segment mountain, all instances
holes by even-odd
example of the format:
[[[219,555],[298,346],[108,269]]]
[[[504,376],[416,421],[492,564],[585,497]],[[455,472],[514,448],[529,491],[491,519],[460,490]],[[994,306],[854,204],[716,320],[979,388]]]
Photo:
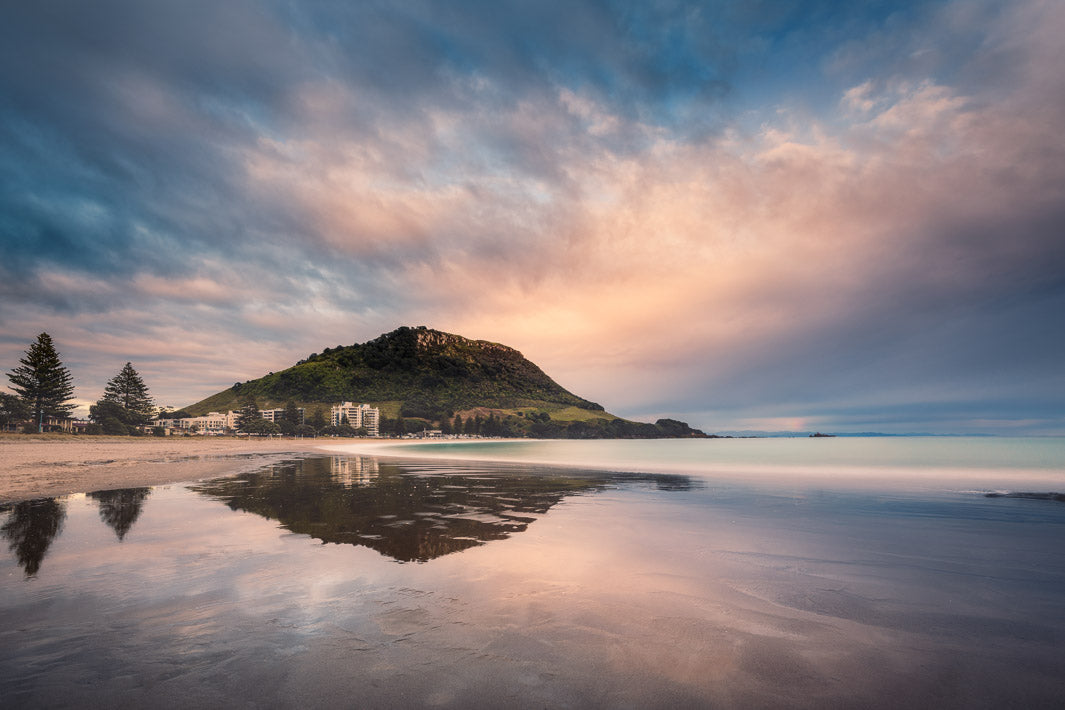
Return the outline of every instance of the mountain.
[[[325,349],[322,353],[313,353],[290,368],[233,386],[184,409],[194,415],[237,408],[252,398],[260,408],[284,407],[290,401],[307,408],[309,417],[323,411],[328,416],[330,404],[342,401],[365,402],[381,408],[383,417],[417,419],[428,425],[449,425],[454,417],[492,419],[500,433],[513,435],[594,437],[601,436],[702,436],[682,423],[664,419],[655,425],[630,422],[607,413],[602,406],[565,390],[517,350],[497,343],[471,339],[423,327],[402,327],[364,343]]]

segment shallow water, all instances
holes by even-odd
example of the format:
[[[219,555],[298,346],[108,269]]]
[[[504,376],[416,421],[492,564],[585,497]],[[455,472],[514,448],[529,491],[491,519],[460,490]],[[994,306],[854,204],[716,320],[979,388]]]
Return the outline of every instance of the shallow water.
[[[1065,691],[1065,549],[1065,504],[1051,500],[988,498],[976,491],[896,485],[861,491],[800,476],[746,483],[721,475],[623,473],[512,463],[471,463],[341,455],[303,459],[237,477],[194,484],[78,495],[8,506],[0,516],[8,556],[0,558],[0,695],[5,706],[300,707],[493,706],[550,707],[1057,707]]]
[[[807,438],[645,440],[450,440],[378,444],[362,442],[331,445],[337,452],[370,453],[389,455],[586,467],[600,470],[675,473],[745,484],[765,482],[773,486],[795,482],[853,488],[882,487],[887,489],[928,490],[1046,486],[1065,487],[1065,438],[949,437],[832,437],[815,439]]]

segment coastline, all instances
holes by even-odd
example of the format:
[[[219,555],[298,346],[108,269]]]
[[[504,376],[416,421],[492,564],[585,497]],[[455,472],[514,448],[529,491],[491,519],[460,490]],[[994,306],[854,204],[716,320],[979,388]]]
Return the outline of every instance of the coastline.
[[[1056,465],[1061,453],[1058,447],[1026,460],[1004,440],[996,442],[997,450],[953,451],[949,455],[924,450],[936,442],[893,440],[886,450],[883,441],[871,451],[840,438],[832,449],[806,446],[806,439],[759,439],[757,457],[747,451],[756,440],[728,440],[697,456],[650,456],[641,451],[625,451],[637,441],[619,440],[605,452],[593,442],[510,439],[456,441],[453,449],[406,439],[267,438],[249,437],[148,437],[0,434],[0,504],[84,492],[172,484],[242,473],[301,455],[358,455],[398,459],[416,459],[515,464],[610,471],[702,476],[748,484],[801,483],[866,490],[906,483],[909,488],[928,492],[965,491],[1002,494],[1030,491],[1065,492],[1065,471]],[[508,444],[518,442],[560,449],[521,455],[484,450],[484,444]],[[704,440],[679,440],[682,450]]]
[[[130,437],[10,434],[0,436],[0,504],[97,490],[160,485],[196,480],[260,467],[294,454],[325,451],[326,441],[318,439],[202,437]]]

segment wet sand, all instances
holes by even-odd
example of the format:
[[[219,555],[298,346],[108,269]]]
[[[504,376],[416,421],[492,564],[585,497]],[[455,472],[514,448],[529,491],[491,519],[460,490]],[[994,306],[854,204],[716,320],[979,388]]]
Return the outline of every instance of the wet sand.
[[[0,439],[0,480],[37,468],[69,477],[68,487],[92,492],[129,469],[119,485],[146,484],[151,469],[170,482],[241,472],[240,479],[76,495],[6,507],[0,518],[0,610],[0,697],[17,707],[157,706],[220,707],[238,703],[268,707],[581,707],[944,708],[1059,707],[1065,694],[1064,518],[1058,501],[1014,496],[986,497],[976,490],[924,491],[908,475],[881,489],[833,488],[793,472],[774,485],[730,483],[716,476],[642,475],[528,465],[405,459],[374,441],[177,439]],[[354,443],[390,456],[327,455]],[[248,475],[271,457],[295,461]],[[642,460],[668,446],[644,441]]]
[[[95,490],[158,485],[195,480],[227,473],[238,473],[283,459],[294,453],[321,451],[323,446],[336,441],[319,439],[207,437],[128,437],[49,435],[15,435],[0,435],[0,502],[9,502]]]
[[[227,707],[235,704],[282,708],[507,707],[942,708],[1058,708],[1065,694],[1063,517],[1054,501],[911,492],[908,484],[877,494],[789,485],[770,490],[678,476],[647,476],[372,457],[312,456],[235,480],[115,491],[9,506],[0,519],[0,619],[0,694],[11,707]]]

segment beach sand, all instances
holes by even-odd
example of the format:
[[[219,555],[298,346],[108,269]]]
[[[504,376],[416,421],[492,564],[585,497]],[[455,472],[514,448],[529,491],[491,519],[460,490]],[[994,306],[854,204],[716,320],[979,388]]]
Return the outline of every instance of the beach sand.
[[[205,437],[128,437],[0,434],[0,502],[9,502],[81,492],[129,487],[139,487],[195,480],[259,467],[301,452],[321,451],[322,446],[336,441],[317,439]]]

